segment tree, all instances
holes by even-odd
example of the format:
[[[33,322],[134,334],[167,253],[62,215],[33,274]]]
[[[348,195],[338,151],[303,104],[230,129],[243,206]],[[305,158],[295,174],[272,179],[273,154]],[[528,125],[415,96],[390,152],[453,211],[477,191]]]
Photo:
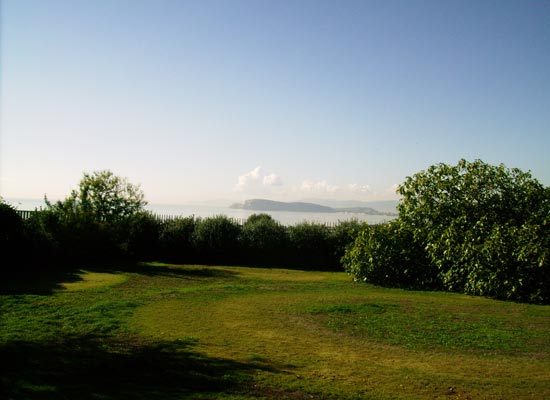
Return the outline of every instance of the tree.
[[[108,170],[104,170],[91,173],[85,173],[79,184],[78,190],[73,190],[65,200],[51,203],[46,199],[46,210],[40,212],[35,222],[35,229],[44,233],[40,236],[49,238],[53,248],[58,249],[56,258],[62,263],[77,263],[110,261],[127,255],[132,234],[136,232],[132,227],[132,218],[138,218],[145,204],[144,195],[138,185],[131,184],[126,178],[118,177]]]
[[[95,221],[112,222],[129,217],[142,210],[147,203],[144,199],[144,194],[138,185],[134,185],[126,179],[115,175],[110,170],[103,170],[101,171],[96,171],[91,174],[85,173],[79,184],[79,191],[73,190],[70,196],[62,202],[58,202],[53,206],[46,198],[46,203],[49,208],[55,208],[67,213],[80,213]]]
[[[508,169],[503,165],[493,166],[478,160],[471,162],[461,159],[456,166],[437,164],[408,178],[399,189],[402,199],[398,207],[400,222],[412,232],[415,243],[426,251],[429,260],[439,271],[439,275],[445,289],[502,298],[532,301],[548,301],[548,274],[550,255],[548,243],[550,220],[550,192],[527,172],[516,169]]]

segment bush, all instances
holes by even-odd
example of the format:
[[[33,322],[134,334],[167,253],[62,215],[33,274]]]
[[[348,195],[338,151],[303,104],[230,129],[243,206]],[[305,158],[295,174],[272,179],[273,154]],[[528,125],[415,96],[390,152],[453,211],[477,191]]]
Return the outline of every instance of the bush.
[[[550,268],[550,190],[542,185],[529,174],[516,169],[488,165],[479,160],[472,163],[462,160],[455,167],[440,163],[408,178],[398,191],[403,197],[399,205],[399,219],[387,226],[363,232],[346,254],[344,261],[346,268],[357,279],[364,279],[381,284],[441,287],[446,290],[513,300],[546,303],[550,302],[549,288]]]
[[[141,190],[124,179],[116,176],[111,171],[98,171],[90,175],[85,173],[79,184],[79,191],[73,191],[65,200],[51,203],[46,199],[46,210],[35,212],[26,225],[29,238],[35,251],[37,261],[41,256],[51,264],[62,266],[79,267],[86,264],[109,263],[119,261],[127,257],[130,251],[133,255],[138,249],[139,236],[144,235],[144,231],[151,228],[151,224],[142,227],[138,225],[147,223],[142,214],[138,215],[145,204]]]
[[[156,259],[160,256],[160,240],[161,222],[153,215],[149,212],[142,211],[130,216],[125,224],[119,224],[119,228],[127,224],[127,230],[125,235],[127,241],[125,251],[126,256],[134,260],[149,261]]]
[[[333,241],[330,228],[323,224],[305,222],[288,228],[290,244],[287,262],[289,265],[296,266],[307,269],[324,270],[333,270],[338,269],[338,261],[335,262]]]
[[[436,165],[407,179],[399,190],[403,198],[399,206],[400,220],[412,231],[416,241],[424,247],[432,264],[438,268],[444,289],[472,294],[487,295],[504,299],[525,300],[540,302],[547,301],[547,284],[532,278],[548,276],[548,220],[550,213],[550,192],[529,174],[518,169],[508,169],[502,165],[492,166],[481,161],[469,162],[462,160],[455,166]]]
[[[349,246],[342,260],[345,270],[353,276],[356,281],[366,281],[376,284],[393,287],[410,287],[428,289],[434,289],[438,287],[437,270],[430,266],[423,250],[414,241],[411,231],[406,229],[399,221],[393,221],[389,223],[365,227],[357,236],[353,244]]]
[[[284,255],[285,251],[288,247],[289,242],[286,228],[276,221],[269,214],[253,214],[247,220],[243,226],[240,238],[244,254],[243,261],[252,264],[267,266],[284,265],[285,258]]]
[[[197,221],[192,217],[178,218],[166,221],[161,224],[159,241],[160,243],[160,253],[163,260],[174,262],[193,262],[196,258],[195,246],[193,240],[193,236]]]
[[[241,254],[239,244],[239,238],[241,226],[226,216],[221,215],[213,217],[201,219],[197,219],[193,235],[193,242],[197,251],[199,259],[206,263],[228,263],[230,264],[238,262],[241,258]]]
[[[461,221],[452,224],[443,234],[441,244],[432,250],[432,257],[436,257],[439,265],[451,264],[448,268],[441,270],[440,275],[446,290],[454,290],[474,295],[484,295],[497,298],[540,303],[550,303],[550,264],[550,233],[548,225],[544,226],[528,223],[518,226],[511,224],[492,224],[487,221],[487,217],[483,217],[472,227],[464,228],[459,225]]]
[[[339,266],[344,255],[347,247],[351,245],[362,230],[370,226],[365,222],[360,222],[356,219],[345,221],[341,221],[334,227],[330,231],[332,251],[333,253],[333,263],[335,266]]]
[[[23,250],[25,246],[24,239],[24,232],[22,220],[15,209],[10,205],[6,203],[0,197],[0,247],[2,250],[1,259],[4,271],[2,273],[14,274],[14,265],[20,265],[22,257],[27,252]]]

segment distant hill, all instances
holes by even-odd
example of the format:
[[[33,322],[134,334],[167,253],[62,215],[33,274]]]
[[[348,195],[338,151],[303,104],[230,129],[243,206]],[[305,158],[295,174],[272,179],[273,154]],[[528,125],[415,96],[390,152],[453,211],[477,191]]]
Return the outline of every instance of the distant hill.
[[[371,208],[380,212],[392,215],[397,214],[397,210],[398,200],[376,200],[368,201],[346,200],[323,199],[319,198],[315,198],[305,198],[298,200],[304,202],[313,203],[330,207],[337,209],[346,208]]]
[[[279,211],[302,212],[331,213],[361,213],[371,215],[395,215],[395,213],[387,212],[381,212],[370,207],[352,207],[334,208],[313,203],[301,202],[283,202],[261,199],[251,199],[246,201],[243,203],[236,203],[231,205],[230,208],[257,211]]]
[[[260,199],[250,199],[252,200],[247,200],[243,203],[232,204],[229,208],[259,211],[282,211],[305,212],[322,212],[329,213],[334,212],[333,208],[311,203],[299,202],[289,202],[291,203]]]

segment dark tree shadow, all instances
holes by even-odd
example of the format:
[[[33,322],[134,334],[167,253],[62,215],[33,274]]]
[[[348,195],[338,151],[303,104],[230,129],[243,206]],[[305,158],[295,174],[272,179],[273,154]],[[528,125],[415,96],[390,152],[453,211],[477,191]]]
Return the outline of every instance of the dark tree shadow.
[[[240,273],[218,268],[216,269],[206,266],[175,264],[169,264],[135,263],[132,264],[118,264],[113,266],[89,268],[90,270],[116,273],[117,272],[137,273],[143,275],[154,277],[155,276],[160,276],[176,278],[222,278],[227,279],[232,278],[236,278]]]
[[[62,338],[54,342],[10,342],[0,346],[0,399],[125,399],[129,400],[191,398],[198,393],[206,394],[206,398],[216,398],[216,394],[241,392],[243,387],[249,382],[254,371],[259,369],[275,371],[264,363],[254,363],[246,364],[224,359],[210,358],[191,350],[191,343],[182,341],[147,344],[130,343],[96,337],[92,338]]]
[[[134,273],[150,277],[168,277],[178,279],[197,279],[208,278],[231,279],[236,278],[240,273],[218,268],[214,269],[206,266],[192,268],[184,265],[158,265],[146,263],[117,263],[119,264],[95,266],[94,265],[71,269],[47,269],[43,270],[37,269],[19,274],[15,275],[4,276],[0,281],[0,295],[28,294],[41,295],[47,295],[51,294],[56,290],[63,290],[61,283],[68,283],[82,281],[80,274],[83,269],[94,272],[115,273]]]
[[[27,271],[21,274],[5,276],[0,281],[0,295],[13,295],[22,294],[45,295],[52,294],[54,290],[59,290],[63,288],[60,283],[68,283],[81,281],[82,279],[79,275],[80,271],[56,270],[50,270],[46,271]]]

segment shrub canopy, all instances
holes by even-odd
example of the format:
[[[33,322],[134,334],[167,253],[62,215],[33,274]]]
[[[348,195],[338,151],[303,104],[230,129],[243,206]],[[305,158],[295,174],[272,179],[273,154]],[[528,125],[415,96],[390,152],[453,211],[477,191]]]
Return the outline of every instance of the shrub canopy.
[[[417,264],[414,268],[431,281],[433,269],[439,273],[435,281],[445,290],[532,302],[550,302],[550,189],[542,185],[527,172],[516,169],[508,169],[503,165],[493,166],[478,160],[471,162],[461,159],[457,165],[437,164],[406,179],[399,189],[402,199],[398,207],[399,217],[395,224],[401,228],[392,234],[393,246],[385,246],[389,235],[383,231],[370,233],[367,241],[364,234],[349,250],[350,254],[345,258],[346,268],[358,278],[369,278],[372,272],[386,269],[405,268],[405,259],[412,260],[413,256],[425,263],[423,270]],[[395,273],[376,275],[377,284],[381,276],[395,277]],[[405,242],[399,232],[408,232],[409,237]],[[367,261],[358,259],[356,254],[365,254]]]

